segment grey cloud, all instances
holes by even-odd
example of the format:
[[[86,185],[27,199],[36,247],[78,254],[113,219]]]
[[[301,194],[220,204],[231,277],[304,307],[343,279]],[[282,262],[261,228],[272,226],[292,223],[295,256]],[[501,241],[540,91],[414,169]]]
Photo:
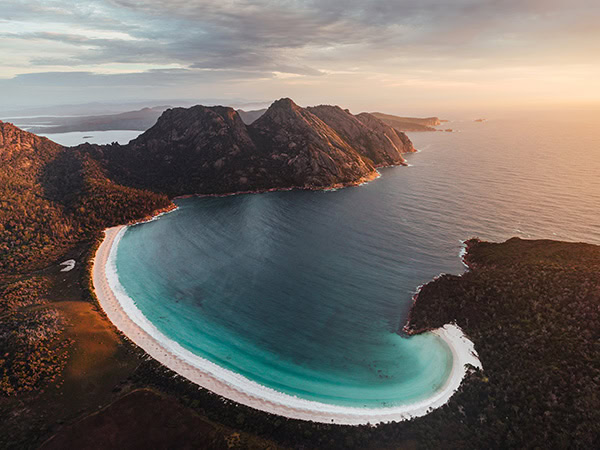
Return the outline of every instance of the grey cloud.
[[[9,79],[0,79],[0,90],[3,100],[3,108],[8,109],[15,107],[34,106],[49,104],[63,104],[68,102],[97,101],[139,99],[183,98],[191,98],[199,96],[213,96],[214,86],[219,85],[226,87],[241,81],[246,82],[259,81],[269,76],[259,72],[235,70],[162,69],[134,73],[100,74],[87,71],[73,72],[46,72],[21,74]]]
[[[600,11],[597,2],[589,0],[574,0],[568,3],[556,0],[418,0],[291,0],[276,2],[264,0],[231,0],[227,1],[201,0],[94,0],[83,3],[61,0],[49,4],[40,0],[22,1],[7,0],[1,17],[73,24],[129,33],[135,40],[109,39],[91,39],[74,35],[37,33],[30,38],[53,40],[81,47],[86,51],[74,50],[62,58],[36,57],[31,62],[36,65],[81,65],[115,63],[179,64],[197,68],[246,70],[268,72],[286,72],[310,76],[322,74],[321,67],[314,67],[315,62],[324,63],[317,53],[324,48],[344,48],[364,61],[384,60],[408,49],[414,54],[442,55],[450,49],[458,56],[464,54],[476,56],[483,49],[501,52],[503,47],[510,46],[505,37],[522,40],[549,26],[560,27],[565,18],[580,11]],[[334,55],[337,60],[344,57],[344,53]]]
[[[514,64],[541,65],[556,59],[576,63],[587,62],[598,49],[600,4],[597,0],[341,0],[100,0],[81,2],[70,0],[3,0],[0,10],[0,38],[19,39],[18,48],[30,47],[28,70],[45,70],[45,66],[64,67],[65,72],[81,67],[82,72],[25,74],[0,82],[2,92],[27,92],[27,87],[36,86],[41,93],[45,86],[63,94],[71,87],[87,95],[85,88],[109,89],[122,85],[122,93],[140,86],[190,88],[219,83],[233,84],[275,78],[275,71],[298,75],[310,86],[324,85],[330,73],[375,73],[393,78],[426,76],[415,73],[431,74]],[[82,71],[113,64],[140,65],[140,72],[132,74],[103,75]],[[143,67],[177,65],[186,69],[149,71]],[[20,30],[14,23],[34,25]]]
[[[256,72],[242,71],[171,69],[159,69],[142,72],[115,74],[99,74],[87,71],[75,72],[47,72],[22,74],[10,79],[0,80],[0,88],[5,89],[20,87],[50,86],[79,88],[92,87],[153,86],[177,85],[187,82],[208,82],[217,80],[222,81],[240,79],[250,79],[264,76]]]

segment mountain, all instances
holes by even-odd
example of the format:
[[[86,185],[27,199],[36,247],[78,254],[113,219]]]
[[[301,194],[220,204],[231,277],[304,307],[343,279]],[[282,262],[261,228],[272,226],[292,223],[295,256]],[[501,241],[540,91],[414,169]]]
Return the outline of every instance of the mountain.
[[[368,113],[359,113],[356,117],[366,126],[370,129],[377,139],[381,139],[381,135],[385,137],[397,152],[402,153],[407,153],[416,151],[412,143],[406,134],[391,127],[384,122],[378,119],[374,116]],[[389,154],[395,155],[394,151],[390,150]],[[382,161],[382,165],[386,165],[384,161]],[[376,147],[374,151],[379,151]],[[394,160],[394,164],[399,163]],[[400,163],[404,163],[403,159]]]
[[[53,202],[46,198],[41,182],[46,164],[56,159],[62,151],[62,147],[47,139],[23,131],[11,124],[0,122],[0,270],[9,268],[11,264],[21,264],[35,254],[43,256],[51,251],[51,247],[66,240],[72,231],[73,225],[64,215],[62,205]]]
[[[169,205],[168,198],[163,195],[119,185],[106,177],[100,163],[77,151],[71,151],[49,140],[24,131],[11,124],[0,121],[0,275],[6,271],[21,271],[39,265],[41,261],[55,257],[89,232],[144,216]]]
[[[366,113],[355,116],[338,106],[322,105],[307,108],[307,110],[315,115],[328,125],[340,136],[354,147],[360,155],[370,160],[376,167],[394,165],[405,164],[402,153],[414,152],[414,147],[404,133],[399,132],[376,118]]]
[[[97,158],[105,160],[110,173],[122,182],[175,195],[199,193],[224,193],[247,189],[256,184],[263,186],[257,178],[257,151],[245,125],[234,109],[220,106],[213,107],[195,106],[191,108],[175,108],[165,111],[154,126],[125,146],[117,145],[104,146],[92,145],[85,147]]]
[[[237,111],[240,116],[246,125],[250,125],[252,123],[265,113],[268,109],[264,108],[263,109],[246,111],[239,109]]]
[[[283,163],[280,181],[293,186],[318,187],[327,187],[357,183],[375,177],[374,168],[370,161],[365,161],[356,150],[330,127],[307,109],[300,107],[287,97],[274,102],[264,114],[248,128],[259,149],[268,152],[269,157]]]
[[[342,120],[329,120],[334,128],[308,108],[301,108],[289,99],[282,99],[273,103],[264,114],[250,125],[244,123],[238,111],[228,107],[208,107],[176,108],[165,111],[154,126],[127,145],[83,146],[97,159],[104,161],[111,175],[120,182],[173,195],[195,194],[216,194],[284,188],[322,188],[360,183],[376,176],[375,166],[404,163],[401,151],[412,151],[412,145],[407,137],[374,118],[366,125],[339,107],[329,107],[342,112],[342,118],[360,128],[360,132],[343,134]],[[326,107],[319,107],[313,111],[322,111]],[[354,140],[362,133],[362,141]]]
[[[286,98],[274,102],[252,125],[246,125],[236,109],[220,106],[167,109],[148,130],[126,145],[103,145],[85,144],[67,148],[7,123],[0,122],[0,273],[14,265],[25,269],[58,254],[66,248],[103,228],[137,219],[171,206],[168,196],[191,194],[224,194],[236,192],[297,188],[318,189],[358,184],[377,177],[376,167],[405,163],[401,153],[414,151],[409,138],[366,112],[355,116],[337,106],[300,107]]]
[[[372,115],[399,131],[437,131],[432,127],[440,125],[442,121],[438,117],[420,118],[403,117],[387,114],[376,112],[372,113]]]

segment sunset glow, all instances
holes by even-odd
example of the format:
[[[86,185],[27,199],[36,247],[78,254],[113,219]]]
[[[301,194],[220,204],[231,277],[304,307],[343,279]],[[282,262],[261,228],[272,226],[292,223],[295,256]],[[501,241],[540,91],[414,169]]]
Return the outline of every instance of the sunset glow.
[[[224,2],[99,0],[81,3],[62,0],[3,1],[0,25],[2,42],[0,84],[5,108],[25,107],[34,101],[36,105],[115,100],[128,101],[147,99],[151,88],[152,100],[209,99],[237,102],[263,102],[289,95],[302,105],[326,102],[344,104],[354,110],[384,109],[390,112],[422,113],[461,109],[484,110],[570,106],[593,108],[600,104],[600,62],[596,56],[600,51],[599,4],[594,1],[530,1],[432,0],[417,2],[380,0],[364,2],[330,1],[326,2],[298,1],[281,2],[234,0]]]

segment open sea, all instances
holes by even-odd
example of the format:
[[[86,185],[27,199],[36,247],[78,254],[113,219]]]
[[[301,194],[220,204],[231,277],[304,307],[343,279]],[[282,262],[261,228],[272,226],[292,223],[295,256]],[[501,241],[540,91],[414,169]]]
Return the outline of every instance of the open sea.
[[[484,123],[452,122],[442,126],[459,132],[408,133],[419,152],[405,156],[411,166],[382,169],[380,178],[364,186],[331,191],[297,191],[177,200],[179,209],[152,222],[129,227],[118,246],[116,264],[119,281],[144,315],[164,334],[192,352],[260,384],[298,397],[338,405],[374,408],[412,403],[429,397],[446,382],[453,360],[447,344],[431,333],[407,338],[399,332],[407,319],[416,288],[441,273],[460,274],[464,269],[460,259],[461,241],[474,236],[499,242],[511,237],[556,239],[600,244],[600,130],[595,119],[589,118],[577,121],[493,120]]]

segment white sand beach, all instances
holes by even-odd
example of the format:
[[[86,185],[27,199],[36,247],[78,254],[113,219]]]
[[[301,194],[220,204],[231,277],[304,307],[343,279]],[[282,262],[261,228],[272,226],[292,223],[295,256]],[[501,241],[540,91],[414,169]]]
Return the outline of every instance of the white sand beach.
[[[118,281],[115,265],[116,248],[126,226],[118,226],[105,230],[105,237],[96,254],[92,272],[94,288],[101,306],[115,326],[128,338],[165,366],[202,387],[226,398],[259,410],[291,418],[318,422],[354,425],[407,420],[416,417],[422,416],[446,403],[458,388],[465,375],[467,364],[477,367],[481,365],[472,343],[456,325],[448,324],[434,332],[447,343],[452,352],[453,364],[450,375],[444,386],[431,397],[423,401],[406,405],[386,408],[361,408],[340,406],[310,401],[279,392],[256,383],[242,376],[221,367],[188,351],[161,333],[152,323],[148,321],[127,295]]]

